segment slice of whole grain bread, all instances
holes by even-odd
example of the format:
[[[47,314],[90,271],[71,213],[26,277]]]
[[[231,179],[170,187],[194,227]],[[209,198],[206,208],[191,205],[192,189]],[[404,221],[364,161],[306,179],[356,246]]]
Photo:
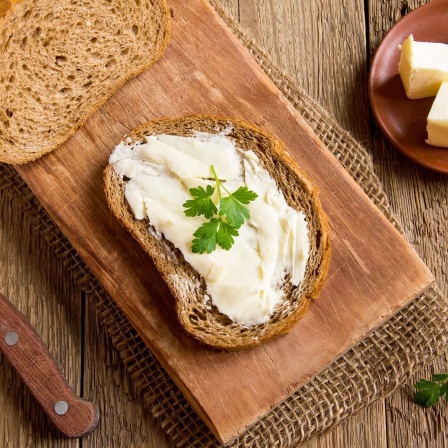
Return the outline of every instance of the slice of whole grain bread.
[[[267,322],[259,325],[243,326],[234,322],[205,300],[206,286],[205,281],[185,260],[181,252],[164,238],[156,237],[148,220],[135,220],[124,196],[126,181],[109,165],[105,168],[104,177],[105,192],[108,204],[114,214],[126,229],[131,233],[150,256],[163,277],[176,301],[176,310],[182,326],[192,335],[204,343],[217,348],[229,350],[248,348],[288,332],[291,328],[305,313],[312,299],[317,297],[324,282],[329,266],[331,254],[329,228],[326,216],[319,201],[317,188],[313,186],[305,174],[285,151],[283,144],[272,136],[243,121],[217,117],[194,116],[175,119],[163,119],[143,124],[128,135],[125,141],[138,142],[145,142],[145,135],[168,134],[182,136],[191,136],[194,131],[217,133],[231,128],[229,136],[236,144],[238,148],[254,151],[260,159],[262,165],[276,181],[278,188],[282,191],[289,206],[306,214],[310,241],[310,252],[304,279],[299,287],[294,287],[285,277],[283,285],[284,297]]]
[[[166,47],[169,37],[169,13],[166,0],[26,0],[12,5],[0,22],[0,161],[17,164],[33,160],[54,149],[76,131],[95,110],[127,80],[149,67],[159,58]]]

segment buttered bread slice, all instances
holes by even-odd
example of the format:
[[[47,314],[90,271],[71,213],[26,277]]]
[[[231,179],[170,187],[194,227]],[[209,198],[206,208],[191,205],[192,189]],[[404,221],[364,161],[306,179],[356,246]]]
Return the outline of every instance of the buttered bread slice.
[[[317,198],[317,191],[275,138],[245,122],[213,117],[188,117],[177,119],[165,119],[147,123],[134,131],[117,146],[111,156],[104,176],[107,201],[114,214],[152,258],[175,298],[179,320],[186,330],[204,343],[223,349],[238,349],[250,347],[287,332],[304,314],[313,298],[317,297],[327,272],[330,258],[329,230],[326,217]]]
[[[19,164],[34,160],[51,151],[68,139],[124,82],[148,68],[160,57],[168,43],[170,26],[169,13],[166,0],[114,1],[92,0],[76,1],[62,0],[25,0],[12,5],[0,23],[0,162]]]

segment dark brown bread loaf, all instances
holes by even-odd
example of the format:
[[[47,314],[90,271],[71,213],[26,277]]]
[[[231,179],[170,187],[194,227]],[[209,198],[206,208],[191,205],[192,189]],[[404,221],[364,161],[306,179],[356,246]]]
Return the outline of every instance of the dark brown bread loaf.
[[[169,15],[166,0],[27,0],[13,5],[0,21],[0,161],[17,164],[33,160],[54,149],[76,131],[95,110],[127,80],[149,67],[160,57],[169,40]],[[5,8],[11,5],[4,3]]]
[[[282,191],[289,206],[306,214],[309,232],[310,252],[304,279],[299,287],[294,287],[285,277],[283,287],[284,297],[271,316],[269,321],[260,325],[244,326],[237,324],[221,313],[214,306],[208,307],[204,298],[205,290],[203,278],[185,260],[181,252],[164,238],[156,238],[148,229],[149,224],[148,220],[139,221],[134,218],[127,204],[124,194],[126,181],[109,165],[105,170],[104,177],[106,197],[112,212],[151,257],[170,289],[176,301],[177,314],[183,327],[196,338],[213,347],[230,350],[248,348],[288,332],[291,328],[304,314],[308,308],[311,300],[317,297],[327,274],[331,255],[329,229],[326,216],[322,209],[318,196],[318,192],[303,172],[284,150],[283,144],[270,135],[243,121],[214,117],[203,117],[196,116],[177,119],[164,119],[145,123],[128,135],[132,142],[144,142],[145,135],[162,134],[189,136],[195,131],[218,133],[222,130],[232,128],[229,137],[236,142],[237,147],[255,152],[264,167],[276,181],[278,187]]]

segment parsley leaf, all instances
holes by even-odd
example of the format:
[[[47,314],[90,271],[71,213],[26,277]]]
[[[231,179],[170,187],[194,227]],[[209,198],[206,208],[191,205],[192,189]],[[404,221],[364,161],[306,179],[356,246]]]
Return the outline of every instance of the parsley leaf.
[[[433,388],[437,385],[434,382],[423,379],[422,379],[415,384],[414,387],[419,390],[428,390]]]
[[[186,201],[183,205],[186,209],[184,212],[186,216],[193,217],[203,215],[209,219],[218,211],[216,206],[213,202],[211,198],[215,190],[211,185],[207,185],[206,189],[200,186],[196,188],[192,188],[189,190],[194,199]]]
[[[216,218],[212,218],[210,222],[206,222],[203,224],[194,232],[193,236],[196,237],[193,241],[192,249],[193,253],[198,253],[202,254],[205,252],[209,253],[213,252],[216,248],[217,240],[217,234],[220,224],[220,223]]]
[[[203,224],[196,230],[193,236],[197,238],[193,239],[192,252],[203,254],[204,252],[211,253],[216,249],[217,244],[228,251],[234,243],[234,239],[233,236],[238,236],[239,234],[237,230],[230,225],[217,218],[212,218],[210,221]]]
[[[448,402],[448,382],[446,383],[444,383],[441,387],[440,394],[442,398],[445,394],[445,398]]]
[[[248,204],[253,201],[258,197],[257,193],[254,192],[250,190],[245,186],[242,186],[237,189],[232,195],[234,199],[243,204]]]
[[[445,397],[448,401],[448,374],[436,374],[431,377],[432,381],[430,381],[423,379],[417,382],[414,386],[418,391],[414,396],[414,402],[418,404],[422,405],[426,407],[430,407],[439,401],[439,399],[445,395]]]
[[[417,392],[414,397],[414,402],[421,405],[426,407],[430,407],[432,406],[439,401],[440,395],[440,388],[437,388],[433,389],[428,389]]]
[[[240,187],[235,192],[222,199],[220,204],[219,213],[221,216],[225,215],[228,223],[237,229],[241,227],[245,219],[250,219],[250,211],[242,204],[247,204],[257,198],[258,196],[255,192],[251,191],[246,187]]]
[[[238,236],[239,232],[233,227],[229,224],[225,222],[221,222],[221,224],[217,234],[217,242],[219,246],[226,250],[228,250],[233,246],[234,242],[234,236]]]
[[[238,188],[234,193],[230,193],[225,186],[221,183],[213,165],[210,168],[216,183],[216,188],[208,185],[206,189],[202,187],[193,188],[189,190],[194,199],[188,200],[183,204],[185,216],[192,217],[203,215],[210,220],[200,226],[193,234],[192,249],[193,252],[202,254],[205,252],[210,253],[214,251],[217,245],[228,251],[234,244],[234,237],[239,235],[238,229],[243,225],[245,219],[250,219],[250,212],[245,206],[256,199],[258,195],[244,186]],[[218,204],[214,203],[212,198],[216,189]],[[229,196],[222,197],[221,187]]]
[[[439,382],[444,381],[448,379],[448,374],[434,374],[431,379],[432,381]]]
[[[232,196],[229,196],[222,199],[220,204],[219,213],[221,216],[225,215],[227,219],[227,222],[236,228],[240,228],[244,222],[244,220],[250,218],[250,214],[249,210]]]

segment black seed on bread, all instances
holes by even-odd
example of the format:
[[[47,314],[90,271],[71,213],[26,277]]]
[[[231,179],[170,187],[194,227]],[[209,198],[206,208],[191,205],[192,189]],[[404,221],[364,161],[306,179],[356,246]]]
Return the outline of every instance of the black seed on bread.
[[[127,80],[149,67],[160,57],[169,40],[169,13],[166,0],[26,0],[11,7],[4,18],[0,18],[0,161],[15,164],[31,161],[56,148],[78,129],[94,111]]]
[[[175,299],[178,317],[183,327],[193,336],[203,342],[216,348],[231,350],[249,348],[280,335],[287,333],[291,328],[306,312],[312,299],[318,296],[328,270],[331,254],[329,228],[326,216],[322,209],[318,196],[318,190],[311,183],[304,173],[284,150],[283,144],[272,136],[243,121],[217,117],[193,116],[175,119],[163,119],[143,124],[128,135],[126,141],[135,142],[144,142],[147,135],[162,134],[189,136],[195,131],[215,133],[230,129],[229,137],[243,150],[252,150],[260,159],[262,165],[271,175],[284,195],[289,206],[306,214],[309,232],[310,252],[304,279],[299,287],[294,287],[285,277],[283,287],[284,297],[267,322],[259,325],[245,326],[235,323],[204,298],[206,291],[205,281],[185,260],[181,252],[170,242],[163,238],[157,237],[148,220],[135,220],[124,196],[126,181],[109,165],[105,168],[104,177],[105,192],[108,204],[113,213],[125,228],[129,231],[151,257],[170,289]]]

